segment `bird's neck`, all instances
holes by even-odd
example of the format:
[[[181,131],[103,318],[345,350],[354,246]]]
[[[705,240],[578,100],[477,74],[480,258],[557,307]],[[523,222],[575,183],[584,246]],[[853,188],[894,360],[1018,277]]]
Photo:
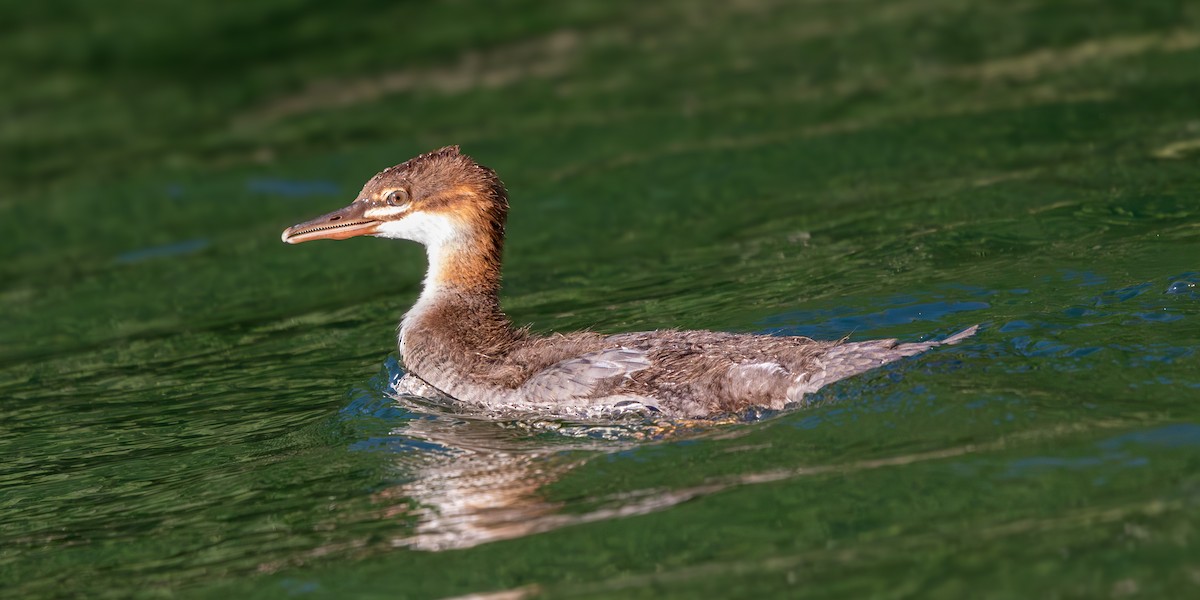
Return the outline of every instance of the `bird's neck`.
[[[467,350],[482,354],[506,351],[519,334],[501,309],[499,299],[501,268],[502,235],[491,235],[483,231],[466,231],[426,246],[429,265],[420,296],[401,324],[401,348],[409,362],[411,352],[426,350],[462,351]]]

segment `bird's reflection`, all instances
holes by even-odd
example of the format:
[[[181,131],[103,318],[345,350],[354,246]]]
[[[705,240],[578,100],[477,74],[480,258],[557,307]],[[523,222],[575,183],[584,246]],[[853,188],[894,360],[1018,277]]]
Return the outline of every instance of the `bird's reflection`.
[[[686,434],[687,426],[639,421],[606,425],[578,425],[532,421],[504,421],[466,417],[444,397],[415,378],[406,377],[394,384],[396,402],[423,417],[410,420],[394,433],[429,444],[434,450],[406,456],[404,466],[412,480],[379,493],[378,500],[391,505],[385,512],[390,516],[411,516],[416,522],[410,534],[393,540],[393,545],[423,550],[461,549],[492,541],[514,538],[573,524],[644,513],[671,506],[696,495],[697,490],[668,491],[610,502],[590,512],[563,514],[560,503],[546,499],[541,490],[581,464],[602,455],[623,451],[645,440]]]
[[[1003,447],[1003,442],[940,448],[907,454],[794,466],[706,478],[688,487],[651,487],[598,497],[576,497],[560,502],[547,497],[546,488],[585,463],[651,442],[701,438],[721,442],[748,435],[754,427],[721,427],[722,421],[636,421],[580,424],[464,412],[470,410],[403,373],[393,363],[369,394],[373,407],[381,403],[403,409],[403,417],[392,427],[389,437],[402,443],[391,461],[403,482],[375,493],[367,513],[342,514],[337,523],[323,524],[320,531],[339,531],[339,525],[368,519],[389,534],[334,536],[307,552],[261,563],[258,571],[271,572],[319,558],[340,555],[365,555],[396,548],[429,551],[460,549],[545,532],[567,526],[654,513],[695,498],[739,486],[772,483],[796,478],[892,467],[930,460],[942,460]],[[769,444],[727,445],[724,451],[752,451]],[[748,423],[764,415],[743,415],[723,421]]]

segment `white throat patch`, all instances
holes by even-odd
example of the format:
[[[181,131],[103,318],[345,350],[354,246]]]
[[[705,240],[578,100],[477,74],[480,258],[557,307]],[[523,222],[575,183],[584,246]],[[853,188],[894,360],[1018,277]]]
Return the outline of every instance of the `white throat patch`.
[[[405,217],[398,220],[381,222],[374,236],[397,239],[404,239],[419,242],[429,247],[440,246],[453,242],[462,236],[462,228],[450,216],[421,212],[414,212]]]
[[[446,265],[446,258],[454,251],[455,247],[466,242],[466,234],[463,228],[454,218],[444,215],[417,212],[395,221],[385,221],[377,227],[376,237],[382,237],[415,241],[425,245],[429,264],[422,291],[417,301],[405,315],[400,325],[400,353],[404,354],[404,332],[415,322],[435,303],[443,288],[441,276]]]

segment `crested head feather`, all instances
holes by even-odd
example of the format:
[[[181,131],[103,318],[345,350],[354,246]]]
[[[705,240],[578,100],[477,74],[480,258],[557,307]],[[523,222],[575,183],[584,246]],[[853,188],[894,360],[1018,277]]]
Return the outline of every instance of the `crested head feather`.
[[[507,192],[495,171],[479,164],[469,156],[462,153],[459,145],[450,145],[417,156],[379,172],[364,187],[364,192],[391,184],[409,183],[418,184],[428,191],[433,191],[466,185],[475,188],[482,194],[489,196],[499,204],[507,208]]]

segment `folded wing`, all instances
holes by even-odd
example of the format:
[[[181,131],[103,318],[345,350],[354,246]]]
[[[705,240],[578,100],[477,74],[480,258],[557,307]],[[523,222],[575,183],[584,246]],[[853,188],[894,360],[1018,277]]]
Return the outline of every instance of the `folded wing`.
[[[525,397],[539,401],[563,401],[589,397],[598,391],[602,385],[615,379],[623,378],[650,367],[651,363],[645,351],[619,347],[586,354],[559,362],[536,374],[521,386]]]

